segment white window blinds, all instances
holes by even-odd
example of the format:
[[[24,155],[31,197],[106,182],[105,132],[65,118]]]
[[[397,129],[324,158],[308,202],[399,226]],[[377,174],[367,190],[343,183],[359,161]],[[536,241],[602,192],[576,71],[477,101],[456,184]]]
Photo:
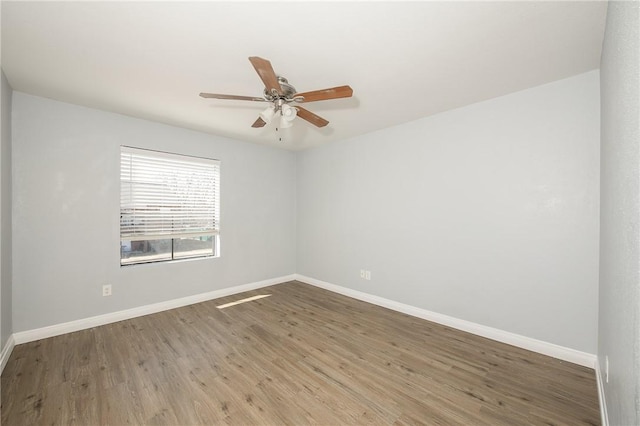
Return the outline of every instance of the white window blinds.
[[[120,225],[121,241],[147,240],[190,237],[208,235],[217,235],[219,230],[219,193],[220,163],[216,160],[138,149],[122,146],[121,151],[121,214]]]

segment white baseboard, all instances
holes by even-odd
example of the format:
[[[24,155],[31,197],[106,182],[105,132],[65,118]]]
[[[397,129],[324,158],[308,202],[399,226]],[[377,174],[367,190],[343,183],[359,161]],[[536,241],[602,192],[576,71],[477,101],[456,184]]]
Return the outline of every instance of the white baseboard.
[[[10,356],[15,345],[15,340],[13,335],[10,335],[0,354],[0,374],[1,374]]]
[[[597,358],[595,368],[600,409],[602,426],[609,426],[608,416],[605,396],[604,387],[604,380],[600,366],[600,362]]]
[[[0,360],[2,369],[10,355],[14,345],[24,343],[103,325],[184,306],[223,297],[289,281],[296,280],[383,307],[491,339],[591,368],[597,368],[597,359],[595,355],[583,352],[509,332],[441,314],[326,282],[298,274],[290,275],[213,291],[101,315],[16,333],[11,336],[3,349]]]
[[[231,295],[261,288],[294,280],[296,275],[285,276],[227,288],[148,305],[63,323],[16,333],[12,336],[16,344],[20,344],[64,334],[112,323],[193,304]]]
[[[597,359],[595,355],[535,339],[498,329],[437,313],[377,296],[344,287],[301,275],[296,273],[296,280],[347,296],[393,310],[477,335],[566,361],[591,368],[595,367]]]

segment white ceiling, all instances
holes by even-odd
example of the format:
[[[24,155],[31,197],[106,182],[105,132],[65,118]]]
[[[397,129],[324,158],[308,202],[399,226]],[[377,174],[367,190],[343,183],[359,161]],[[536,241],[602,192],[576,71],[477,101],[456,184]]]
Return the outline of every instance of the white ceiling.
[[[599,67],[606,9],[605,2],[251,2],[2,2],[2,67],[14,90],[243,140],[297,150],[378,130],[444,111],[591,70]],[[354,89],[354,98],[309,103],[304,106],[331,122],[321,130],[298,118],[292,128],[276,132],[273,124],[258,130],[250,127],[266,104],[255,102],[203,99],[198,96],[200,91],[261,97],[263,86],[247,57],[256,55],[270,60],[276,72],[286,77],[301,92],[348,84]]]

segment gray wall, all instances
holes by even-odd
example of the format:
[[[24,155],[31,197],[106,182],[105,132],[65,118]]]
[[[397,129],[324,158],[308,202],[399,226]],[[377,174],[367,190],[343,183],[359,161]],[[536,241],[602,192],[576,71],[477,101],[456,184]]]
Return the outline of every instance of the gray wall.
[[[302,275],[484,325],[595,354],[597,343],[599,181],[599,72],[595,71],[344,141],[299,153],[297,169],[297,271]],[[372,270],[372,281],[360,279],[360,269]]]
[[[200,293],[287,275],[295,272],[295,153],[214,136],[13,92],[13,308],[14,332],[22,331]],[[221,159],[221,258],[143,265],[120,268],[119,263],[119,148],[121,144]],[[113,285],[113,296],[102,298],[101,287],[108,283]]]
[[[11,174],[11,110],[12,90],[3,72],[2,71],[0,92],[1,104],[0,108],[1,118],[0,171],[0,350],[4,347],[7,340],[13,332],[12,321],[12,212],[11,201],[12,197]]]
[[[640,188],[640,109],[639,102],[640,86],[639,82],[640,44],[640,2],[609,2],[601,65],[602,123],[601,146],[601,186],[599,332],[598,356],[601,370],[604,375],[606,356],[609,360],[609,382],[604,384],[605,397],[610,424],[615,425],[640,424]]]

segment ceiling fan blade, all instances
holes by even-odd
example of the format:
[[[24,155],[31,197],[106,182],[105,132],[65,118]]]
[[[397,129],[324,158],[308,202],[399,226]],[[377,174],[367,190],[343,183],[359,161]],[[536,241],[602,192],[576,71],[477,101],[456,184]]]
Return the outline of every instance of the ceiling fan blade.
[[[323,127],[325,126],[330,122],[306,109],[296,105],[297,112],[297,116],[305,120],[318,127]]]
[[[352,97],[353,91],[351,87],[347,85],[337,87],[300,93],[296,93],[294,97],[302,96],[304,98],[304,102],[309,102],[341,98]]]
[[[219,94],[205,93],[200,93],[199,96],[203,98],[210,98],[230,100],[238,100],[255,101],[266,102],[267,100],[263,98],[257,97],[244,96],[232,95]]]
[[[266,124],[266,123],[262,118],[258,117],[258,119],[253,123],[251,127],[256,128],[260,128],[265,126]]]
[[[265,86],[268,92],[275,90],[278,94],[282,94],[282,89],[279,83],[276,75],[271,64],[268,60],[258,57],[249,57],[250,61],[259,75]]]

